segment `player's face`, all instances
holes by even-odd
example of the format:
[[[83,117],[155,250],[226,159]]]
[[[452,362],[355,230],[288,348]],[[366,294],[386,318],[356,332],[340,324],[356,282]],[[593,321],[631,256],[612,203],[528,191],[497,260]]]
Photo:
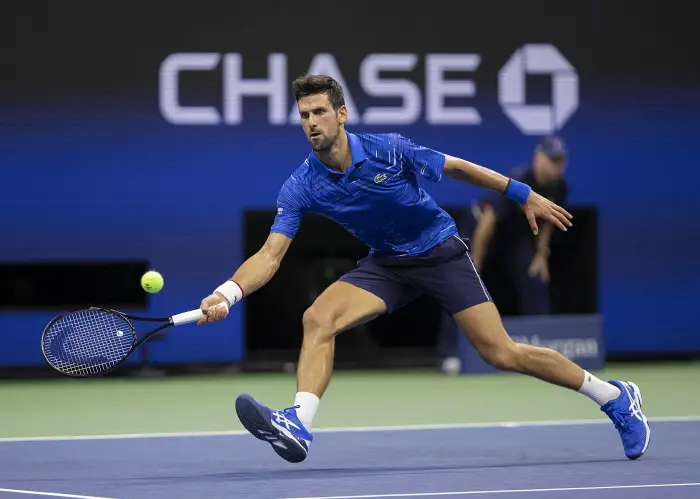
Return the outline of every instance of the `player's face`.
[[[310,143],[313,150],[318,152],[328,150],[333,146],[339,136],[341,124],[347,119],[347,110],[345,106],[341,106],[338,110],[334,110],[326,94],[317,94],[304,97],[299,100],[298,105],[302,126],[305,134]]]
[[[538,175],[543,183],[550,183],[559,180],[564,174],[566,167],[566,158],[551,158],[538,150],[535,154],[534,168],[538,171]]]

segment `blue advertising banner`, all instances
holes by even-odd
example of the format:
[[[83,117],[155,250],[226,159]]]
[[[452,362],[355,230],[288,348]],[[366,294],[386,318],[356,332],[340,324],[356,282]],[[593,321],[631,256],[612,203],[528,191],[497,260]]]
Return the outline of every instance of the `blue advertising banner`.
[[[143,260],[165,276],[165,286],[139,314],[168,315],[193,308],[242,263],[242,220],[244,210],[274,208],[279,187],[309,152],[296,115],[290,80],[306,70],[334,75],[346,88],[350,131],[397,131],[421,144],[504,172],[530,159],[538,135],[561,133],[571,152],[568,172],[571,205],[593,205],[599,209],[600,314],[604,317],[605,351],[613,353],[700,351],[697,316],[691,305],[699,276],[700,224],[696,200],[700,171],[691,165],[698,152],[699,81],[684,47],[694,46],[691,32],[673,29],[674,41],[665,35],[664,15],[596,1],[571,3],[517,1],[432,3],[430,11],[406,12],[405,3],[324,4],[321,15],[290,3],[255,4],[196,2],[46,2],[41,9],[20,3],[9,5],[2,32],[16,35],[1,70],[0,262],[50,262]],[[154,362],[238,362],[245,356],[245,321],[241,307],[234,307],[225,323],[175,332],[151,349]],[[42,328],[58,310],[17,310],[0,308],[0,366],[42,364],[38,344]],[[443,205],[469,205],[482,191],[448,179],[423,186]]]

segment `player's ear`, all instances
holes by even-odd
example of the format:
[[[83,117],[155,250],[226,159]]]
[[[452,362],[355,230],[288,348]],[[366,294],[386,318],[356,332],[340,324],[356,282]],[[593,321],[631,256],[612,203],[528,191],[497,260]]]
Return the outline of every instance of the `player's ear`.
[[[346,105],[342,105],[337,111],[338,119],[340,124],[343,124],[346,120],[347,122],[347,109]]]

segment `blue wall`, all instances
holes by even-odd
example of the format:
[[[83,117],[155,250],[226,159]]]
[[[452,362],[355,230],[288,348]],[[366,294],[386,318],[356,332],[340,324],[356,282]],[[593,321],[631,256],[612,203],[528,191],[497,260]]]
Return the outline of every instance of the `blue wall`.
[[[90,72],[92,80],[57,78],[59,89],[45,97],[38,83],[31,92],[19,93],[2,115],[0,207],[0,261],[146,259],[165,276],[165,290],[151,297],[148,314],[167,315],[198,307],[200,300],[231,274],[242,261],[241,219],[245,208],[273,208],[279,186],[309,152],[298,125],[273,126],[265,123],[266,107],[260,102],[246,106],[244,126],[172,126],[160,115],[156,88],[158,66],[168,52],[194,50],[228,52],[229,44],[182,42],[171,50],[160,47],[156,55],[147,52],[133,67],[120,67],[121,86],[109,85],[106,76]],[[606,81],[594,72],[585,73],[590,61],[565,41],[560,50],[581,69],[580,107],[560,132],[570,145],[571,204],[597,205],[600,212],[600,303],[608,353],[700,351],[698,324],[693,306],[699,273],[700,227],[696,197],[700,173],[693,163],[698,156],[698,87],[669,78],[649,82],[631,77]],[[352,131],[398,131],[427,146],[457,155],[503,172],[530,157],[535,138],[521,133],[500,110],[491,77],[480,79],[473,103],[484,119],[479,126],[427,126],[424,116],[412,126],[348,127]],[[244,355],[243,314],[236,306],[225,323],[179,330],[153,349],[154,361],[237,361]],[[39,335],[54,312],[37,313],[2,311],[0,317],[0,365],[40,364]],[[480,194],[475,188],[446,179],[439,184],[424,184],[441,204],[467,204]],[[497,69],[519,44],[514,43],[483,64]],[[220,103],[220,89],[197,94],[198,101]],[[345,64],[346,76],[356,88],[357,67]],[[353,95],[363,110],[369,99],[357,89]],[[480,47],[474,44],[449,50],[470,52]],[[302,50],[306,64],[314,52]],[[104,83],[104,89],[90,85],[96,81]],[[81,64],[92,65],[87,53]],[[131,78],[145,83],[123,84]]]

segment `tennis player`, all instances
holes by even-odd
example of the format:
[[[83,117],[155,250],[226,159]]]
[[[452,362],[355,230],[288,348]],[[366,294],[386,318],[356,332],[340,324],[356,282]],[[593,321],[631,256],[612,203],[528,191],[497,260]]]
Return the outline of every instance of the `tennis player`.
[[[233,276],[202,301],[200,307],[204,316],[197,325],[224,320],[231,306],[267,283],[276,273],[305,213],[316,212],[338,223],[370,247],[369,255],[358,262],[358,266],[327,288],[303,314],[303,340],[297,369],[297,391],[293,406],[282,410],[271,409],[244,393],[236,399],[236,410],[242,424],[252,435],[271,444],[277,454],[291,463],[305,460],[313,438],[312,425],[333,370],[335,336],[342,331],[394,311],[424,293],[436,300],[455,320],[482,358],[497,369],[525,374],[589,397],[609,416],[619,433],[626,456],[635,460],[646,451],[651,431],[641,410],[642,396],[636,384],[617,380],[603,381],[582,369],[555,350],[513,342],[505,330],[498,311],[473,264],[467,244],[458,234],[454,221],[417,182],[419,176],[437,183],[444,176],[496,192],[520,206],[533,234],[538,234],[538,221],[548,221],[563,232],[572,225],[570,213],[533,191],[530,186],[468,161],[424,147],[399,134],[353,134],[344,129],[348,115],[342,87],[329,76],[305,75],[292,82],[302,126],[313,151],[282,185],[277,201],[277,213],[268,238],[260,250],[237,269]]]

